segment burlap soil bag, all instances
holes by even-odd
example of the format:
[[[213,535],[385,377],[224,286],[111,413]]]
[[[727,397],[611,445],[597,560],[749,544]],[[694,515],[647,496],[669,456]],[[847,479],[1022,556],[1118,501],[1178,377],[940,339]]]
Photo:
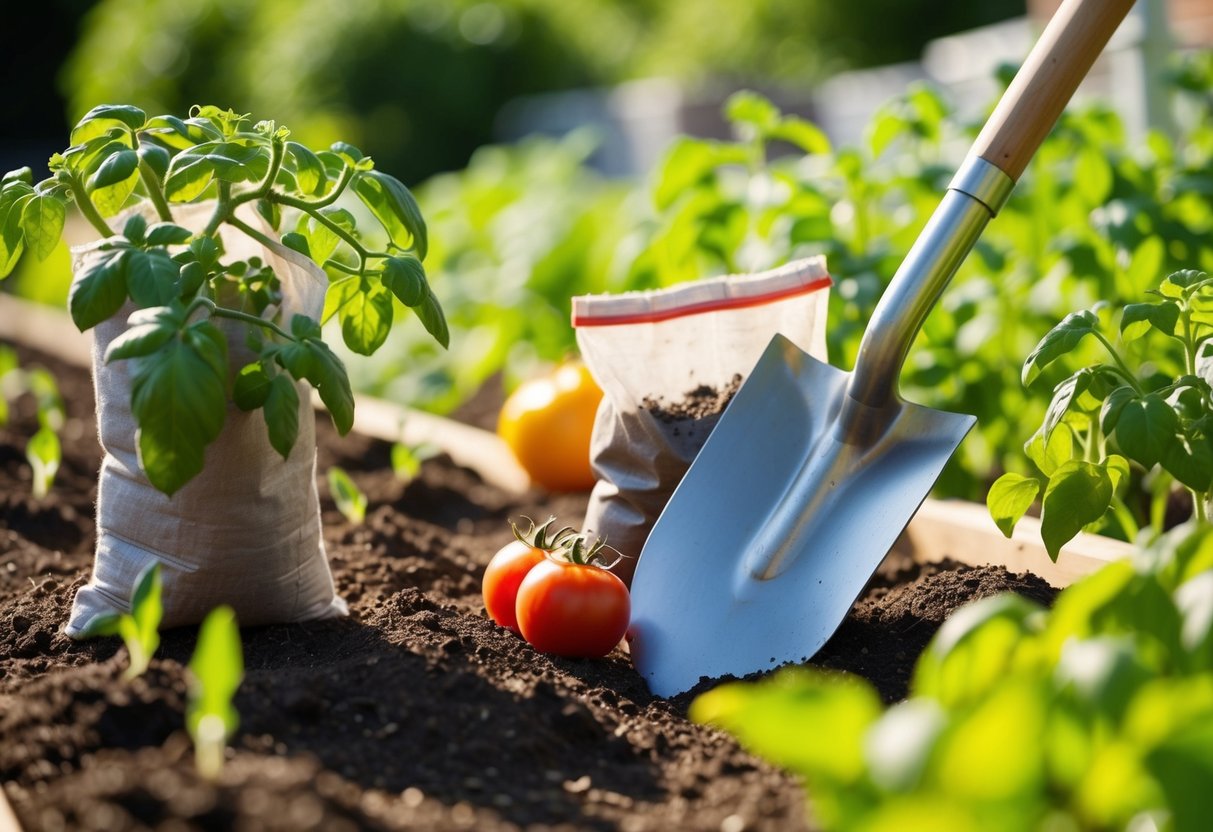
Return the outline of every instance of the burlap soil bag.
[[[814,357],[826,360],[826,319],[830,281],[823,256],[803,259],[764,273],[712,278],[654,291],[574,297],[573,322],[582,359],[604,392],[591,438],[591,462],[597,479],[582,528],[601,537],[623,556],[612,570],[629,584],[644,542],[674,490],[705,441],[732,393],[750,372],[775,333],[781,333]]]
[[[164,627],[197,623],[218,604],[232,605],[242,626],[294,622],[346,615],[349,609],[335,591],[322,538],[316,476],[315,425],[309,386],[299,384],[299,439],[285,461],[270,445],[262,411],[243,412],[229,402],[223,432],[207,449],[204,470],[169,498],[154,488],[139,469],[135,423],[130,407],[132,359],[104,363],[106,349],[127,327],[126,318],[132,306],[94,329],[93,367],[100,438],[104,454],[99,476],[96,555],[92,579],[77,592],[65,632],[79,638],[99,615],[127,611],[136,580],[144,568],[158,561],[162,566]],[[277,274],[283,289],[282,321],[299,312],[320,320],[328,280],[322,270],[304,256],[279,245],[264,247],[236,230],[223,227],[224,262],[259,257]],[[243,345],[243,325],[215,320],[228,335],[232,372],[252,358]],[[180,210],[174,221],[188,228],[201,229],[214,206],[203,203]],[[72,249],[75,275],[97,251],[97,243]],[[250,210],[242,219],[264,229],[257,215]]]

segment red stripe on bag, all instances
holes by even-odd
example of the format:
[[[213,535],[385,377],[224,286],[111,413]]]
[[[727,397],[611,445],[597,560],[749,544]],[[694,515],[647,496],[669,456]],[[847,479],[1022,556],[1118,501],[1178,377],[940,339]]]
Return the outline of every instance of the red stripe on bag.
[[[738,309],[762,305],[798,295],[810,293],[832,285],[832,279],[827,276],[809,283],[756,295],[717,299],[670,309],[639,313],[611,315],[572,315],[573,327],[605,326],[644,323],[655,323],[681,317],[728,309]]]

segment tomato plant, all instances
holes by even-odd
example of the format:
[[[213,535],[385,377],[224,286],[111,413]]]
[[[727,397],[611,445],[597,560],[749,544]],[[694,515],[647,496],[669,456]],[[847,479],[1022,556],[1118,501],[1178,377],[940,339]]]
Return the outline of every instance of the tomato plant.
[[[599,563],[604,546],[600,540],[587,549],[584,537],[576,536],[530,569],[518,588],[516,608],[519,629],[524,638],[539,651],[563,656],[588,658],[606,656],[626,634],[631,612],[629,591],[621,580]]]
[[[519,586],[531,569],[545,559],[548,552],[555,548],[574,531],[566,527],[553,533],[551,529],[556,517],[550,517],[547,521],[537,527],[532,523],[526,532],[521,531],[515,524],[511,524],[515,539],[501,548],[494,556],[486,568],[482,584],[482,594],[488,614],[493,621],[515,632],[519,632],[515,608]]]
[[[590,463],[590,440],[596,412],[603,394],[581,361],[570,361],[559,365],[552,373],[523,383],[506,400],[499,416],[498,433],[533,480],[548,491],[585,491],[594,485],[595,479]]]

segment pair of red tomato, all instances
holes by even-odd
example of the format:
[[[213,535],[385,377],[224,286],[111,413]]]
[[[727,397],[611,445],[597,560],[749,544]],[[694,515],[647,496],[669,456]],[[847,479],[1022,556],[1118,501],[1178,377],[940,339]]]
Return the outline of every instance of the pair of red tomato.
[[[499,550],[486,568],[482,586],[483,598],[489,615],[495,622],[518,633],[539,651],[570,657],[601,657],[610,652],[625,635],[630,619],[630,597],[626,586],[617,576],[592,562],[596,548],[585,549],[583,540],[566,529],[547,539],[550,521],[524,535],[515,529],[516,539]]]

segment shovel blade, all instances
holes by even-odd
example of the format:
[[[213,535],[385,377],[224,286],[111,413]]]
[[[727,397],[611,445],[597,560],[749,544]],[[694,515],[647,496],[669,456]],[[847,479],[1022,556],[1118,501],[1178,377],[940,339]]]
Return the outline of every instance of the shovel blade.
[[[636,666],[654,693],[668,697],[691,689],[704,677],[742,676],[811,658],[831,636],[920,505],[975,418],[899,402],[875,439],[855,443],[847,425],[840,424],[850,374],[810,357],[782,336],[776,336],[732,401],[659,518],[642,551],[632,584],[631,652]]]

